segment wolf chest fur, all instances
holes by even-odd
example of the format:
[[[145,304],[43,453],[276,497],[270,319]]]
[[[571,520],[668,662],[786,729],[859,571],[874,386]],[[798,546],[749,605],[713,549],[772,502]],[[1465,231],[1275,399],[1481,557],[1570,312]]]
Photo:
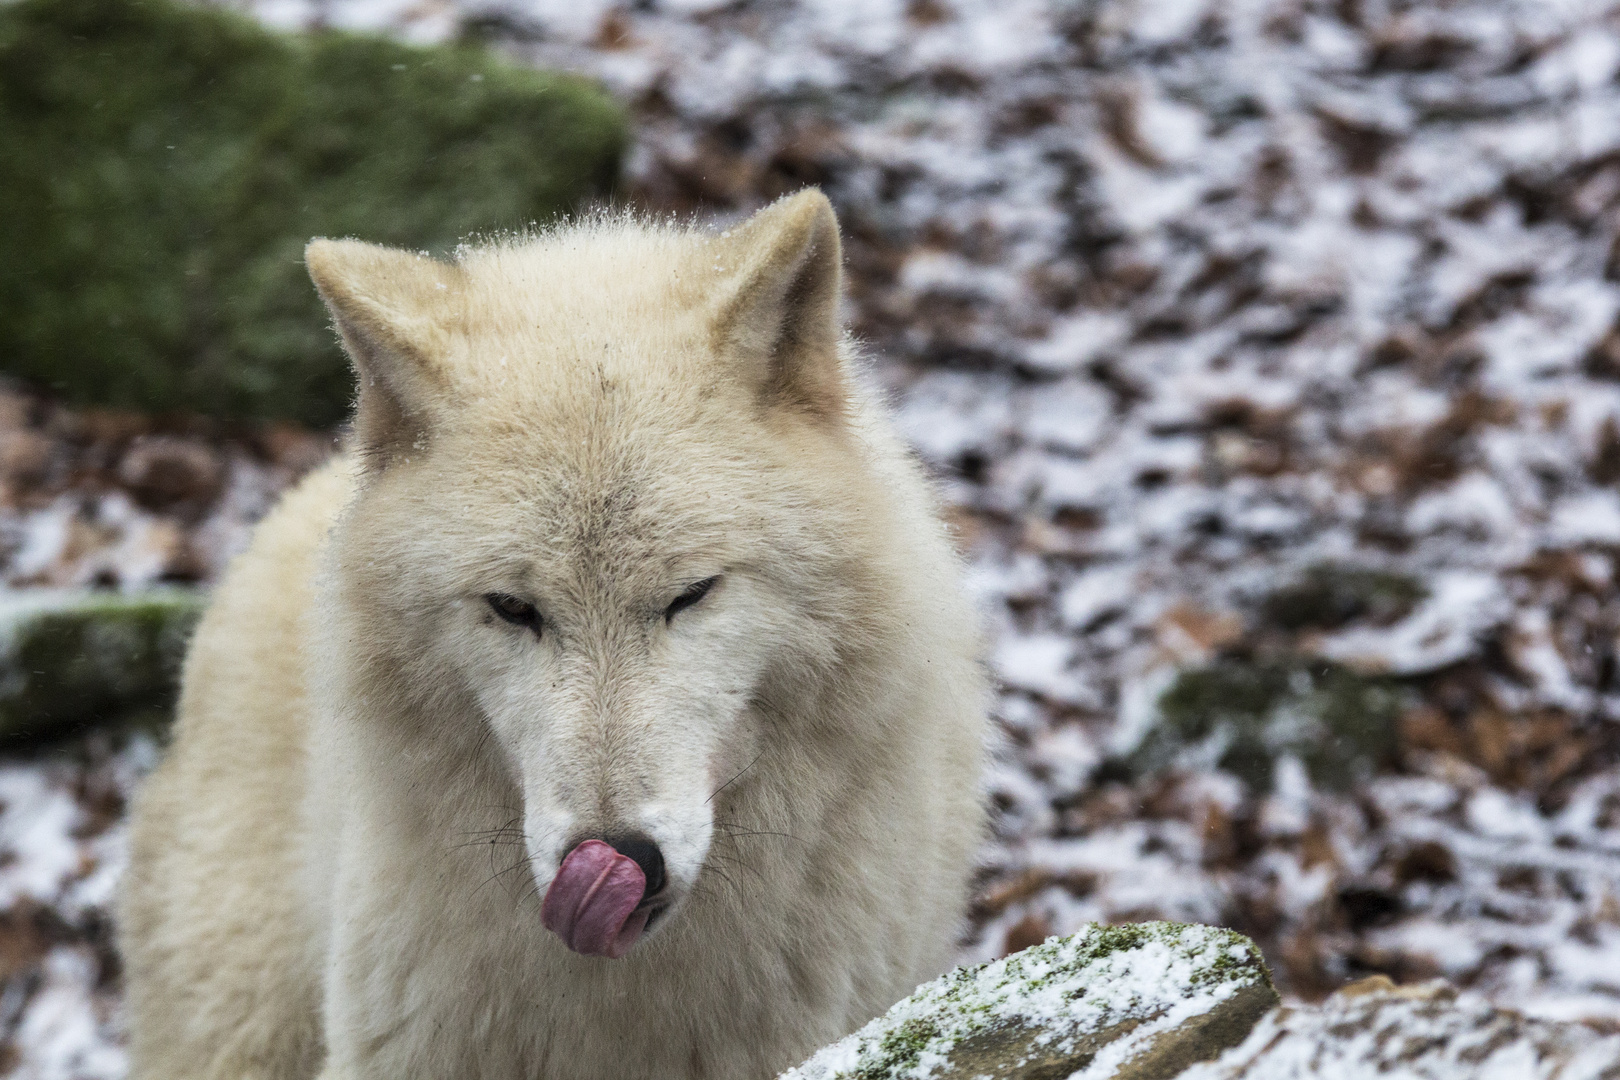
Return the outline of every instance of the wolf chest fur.
[[[188,655],[174,743],[138,803],[121,916],[136,1080],[768,1078],[876,1014],[948,963],[983,818],[978,786],[985,701],[974,616],[925,481],[864,387],[838,321],[839,235],[829,203],[813,190],[780,201],[726,234],[612,217],[463,252],[451,263],[345,240],[311,243],[306,262],[358,372],[359,400],[347,451],[284,498],[221,583]]]

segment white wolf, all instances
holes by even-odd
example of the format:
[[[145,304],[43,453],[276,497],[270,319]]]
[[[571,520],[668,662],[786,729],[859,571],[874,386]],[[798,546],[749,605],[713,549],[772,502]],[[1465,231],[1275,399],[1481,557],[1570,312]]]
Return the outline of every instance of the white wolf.
[[[221,584],[188,656],[175,742],[139,801],[120,921],[137,1080],[659,1080],[769,1077],[879,1012],[948,962],[982,825],[979,779],[985,701],[974,618],[924,480],[859,382],[839,327],[840,243],[830,204],[811,190],[774,204],[728,234],[610,219],[462,252],[453,264],[351,241],[311,243],[306,262],[360,375],[351,451],[286,496]]]

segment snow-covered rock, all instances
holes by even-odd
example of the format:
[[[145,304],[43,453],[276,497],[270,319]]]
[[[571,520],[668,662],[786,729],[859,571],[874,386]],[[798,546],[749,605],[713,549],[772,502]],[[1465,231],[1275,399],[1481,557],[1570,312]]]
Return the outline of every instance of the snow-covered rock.
[[[1493,1008],[1477,996],[1464,998],[1441,981],[1398,988],[1386,977],[1374,976],[1345,988],[1318,1007],[1280,1008],[1257,1023],[1247,1041],[1213,1061],[1199,1064],[1179,1074],[1181,1080],[1352,1080],[1374,1076],[1391,1080],[1605,1080],[1620,1073],[1620,1036],[1602,1034],[1585,1025],[1531,1019],[1515,1012]]]
[[[1115,927],[1093,926],[1066,938],[1054,938],[993,963],[958,969],[924,986],[859,1031],[819,1051],[804,1064],[783,1074],[780,1080],[909,1080],[992,1077],[1001,1080],[1071,1077],[1075,1080],[1142,1080],[1169,1076],[1241,1042],[1257,1020],[1278,1002],[1268,973],[1253,942],[1229,930],[1173,923],[1150,923]]]

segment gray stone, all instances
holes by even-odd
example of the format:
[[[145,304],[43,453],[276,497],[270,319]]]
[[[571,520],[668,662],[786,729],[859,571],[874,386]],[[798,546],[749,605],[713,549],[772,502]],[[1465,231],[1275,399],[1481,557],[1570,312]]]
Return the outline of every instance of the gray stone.
[[[1068,938],[1055,938],[995,963],[959,969],[924,986],[863,1029],[822,1050],[780,1080],[909,1080],[926,1076],[940,1080],[1064,1080],[1076,1074],[1132,1080],[1163,1080],[1242,1042],[1258,1020],[1278,1003],[1257,947],[1241,935],[1217,928],[1170,923],[1148,923],[1116,927],[1092,926]]]
[[[1262,1020],[1243,1044],[1179,1074],[1182,1080],[1292,1080],[1299,1077],[1342,1078],[1394,1076],[1410,1080],[1612,1080],[1620,1076],[1620,1036],[1602,1034],[1583,1025],[1537,1019],[1494,1007],[1482,999],[1462,996],[1441,980],[1399,988],[1385,976],[1374,976],[1345,988],[1320,1005],[1281,1008]]]

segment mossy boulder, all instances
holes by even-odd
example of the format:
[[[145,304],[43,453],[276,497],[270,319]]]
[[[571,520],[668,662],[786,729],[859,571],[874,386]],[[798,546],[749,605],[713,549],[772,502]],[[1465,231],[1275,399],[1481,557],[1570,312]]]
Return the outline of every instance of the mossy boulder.
[[[782,1075],[780,1080],[981,1080],[1060,1080],[1086,1068],[1123,1080],[1153,1080],[1174,1076],[1195,1062],[1210,1060],[1241,1041],[1278,1000],[1257,948],[1240,934],[1218,928],[1171,923],[1147,923],[1116,927],[1092,926],[1066,938],[1055,938],[991,964],[960,968],[921,987],[882,1016]]]
[[[182,590],[163,590],[133,595],[88,591],[32,590],[0,596],[0,743],[15,743],[71,734],[100,723],[165,718],[174,703],[181,663],[191,631],[205,604],[201,594]]]
[[[1394,759],[1397,748],[1397,720],[1410,695],[1406,688],[1392,679],[1365,675],[1331,662],[1300,658],[1257,661],[1230,658],[1180,673],[1159,699],[1157,720],[1125,762],[1135,774],[1150,774],[1172,767],[1221,768],[1262,792],[1271,789],[1276,761],[1285,754],[1298,758],[1316,784],[1340,791]]]
[[[352,394],[350,376],[302,265],[302,247],[313,235],[347,236],[443,254],[469,234],[525,228],[609,191],[628,137],[623,112],[602,93],[577,77],[521,69],[472,46],[417,47],[346,33],[279,35],[226,11],[159,0],[23,0],[0,4],[0,304],[0,371],[52,387],[74,402],[330,425],[343,418]]]

